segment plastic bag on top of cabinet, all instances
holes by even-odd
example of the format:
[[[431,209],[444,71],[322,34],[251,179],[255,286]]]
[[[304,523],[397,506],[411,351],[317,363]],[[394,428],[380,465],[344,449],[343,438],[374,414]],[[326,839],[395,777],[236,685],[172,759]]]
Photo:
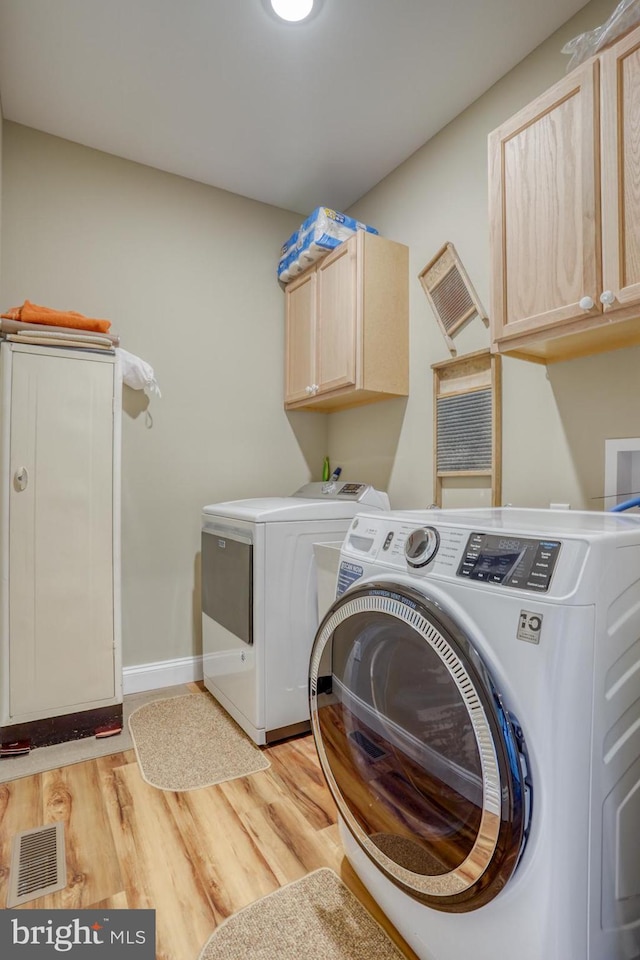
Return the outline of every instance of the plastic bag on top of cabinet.
[[[561,52],[571,56],[567,69],[568,72],[595,54],[601,49],[632,27],[640,22],[640,0],[621,0],[607,21],[599,27],[584,33],[574,38],[564,45]]]
[[[123,383],[136,390],[143,390],[148,397],[156,396],[160,399],[161,393],[153,369],[147,362],[121,348],[116,348],[115,352],[121,369]]]

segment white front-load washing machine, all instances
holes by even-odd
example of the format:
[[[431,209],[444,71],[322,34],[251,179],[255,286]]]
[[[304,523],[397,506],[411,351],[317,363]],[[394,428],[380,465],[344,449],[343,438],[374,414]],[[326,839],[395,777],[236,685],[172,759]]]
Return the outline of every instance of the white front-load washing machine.
[[[336,600],[319,626],[312,654],[310,694],[312,726],[323,770],[338,806],[341,832],[348,859],[377,902],[422,960],[496,960],[635,960],[640,957],[640,519],[634,515],[509,509],[363,513],[354,520],[342,546]]]
[[[318,620],[313,543],[342,540],[355,514],[360,510],[389,510],[388,495],[364,483],[308,483],[289,497],[244,499],[207,505],[202,510],[201,584],[204,682],[208,690],[258,745],[309,730],[308,676],[310,652]]]

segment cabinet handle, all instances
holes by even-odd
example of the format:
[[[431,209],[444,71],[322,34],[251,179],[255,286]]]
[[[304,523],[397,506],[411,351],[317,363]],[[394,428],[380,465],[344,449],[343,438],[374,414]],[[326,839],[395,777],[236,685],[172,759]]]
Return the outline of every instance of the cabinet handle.
[[[595,306],[595,302],[592,298],[588,296],[583,296],[579,302],[580,308],[586,311],[591,310]]]
[[[14,473],[14,487],[16,491],[21,492],[25,490],[27,486],[29,477],[26,467],[21,467]]]
[[[312,389],[313,394],[317,394],[319,390],[319,386],[317,384],[313,384],[311,389]]]
[[[305,389],[305,392],[309,395],[313,394],[313,390],[312,386],[308,385],[307,385]]]
[[[600,302],[604,305],[612,305],[615,301],[615,297],[614,293],[610,290],[606,290],[601,293],[600,298]]]

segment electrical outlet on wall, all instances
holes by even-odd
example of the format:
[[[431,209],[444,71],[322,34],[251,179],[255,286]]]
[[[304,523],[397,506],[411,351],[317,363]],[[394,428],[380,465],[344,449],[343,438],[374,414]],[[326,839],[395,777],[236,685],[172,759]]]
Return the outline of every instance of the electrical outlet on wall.
[[[640,438],[618,438],[605,440],[605,478],[604,499],[605,509],[609,509],[616,504],[623,502],[636,495],[640,492]]]

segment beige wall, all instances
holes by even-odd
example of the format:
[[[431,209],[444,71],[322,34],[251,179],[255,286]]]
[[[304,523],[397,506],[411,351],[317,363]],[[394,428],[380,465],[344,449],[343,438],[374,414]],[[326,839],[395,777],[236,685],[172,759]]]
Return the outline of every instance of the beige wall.
[[[350,211],[411,248],[411,397],[329,415],[283,413],[283,298],[274,276],[280,243],[300,221],[298,216],[8,123],[3,124],[1,307],[29,300],[111,318],[125,348],[153,364],[164,396],[151,402],[152,428],[146,428],[143,395],[125,389],[123,433],[123,633],[125,666],[200,654],[199,573],[200,508],[205,503],[242,497],[286,494],[319,472],[325,452],[348,479],[367,480],[389,490],[394,507],[425,506],[432,501],[432,364],[449,355],[416,276],[445,240],[454,242],[485,306],[489,306],[486,136],[490,130],[564,74],[567,60],[559,51],[564,40],[605,20],[611,10],[611,1],[597,0],[380,184]],[[639,348],[549,367],[507,359],[504,364],[504,501],[533,506],[555,501],[599,508],[602,502],[604,438],[640,435]],[[477,319],[457,339],[459,354],[489,345],[486,330]],[[488,503],[488,492],[450,491],[446,504]]]
[[[591,4],[348,211],[410,247],[411,373],[410,395],[407,401],[394,401],[332,415],[328,424],[331,461],[388,489],[394,507],[424,506],[432,502],[432,364],[450,356],[418,280],[418,274],[445,241],[453,241],[485,307],[489,309],[489,271],[487,193],[487,133],[565,74],[568,58],[559,51],[566,40],[605,21],[613,9],[611,0],[594,0]],[[640,436],[640,348],[545,367],[511,359],[503,361],[503,501],[526,506],[548,506],[550,502],[568,502],[574,507],[602,508],[605,437]],[[488,346],[488,331],[476,318],[456,340],[458,355]],[[489,504],[488,491],[461,490],[450,490],[444,505]],[[438,91],[425,92],[425,102]]]
[[[200,653],[199,573],[200,509],[206,503],[249,496],[286,495],[313,476],[319,480],[326,443],[326,415],[286,415],[283,410],[283,297],[274,275],[280,246],[299,221],[299,216],[73,144],[11,123],[4,123],[2,307],[28,300],[111,319],[126,349],[153,364],[163,395],[149,404],[154,427],[146,427],[142,393],[124,389],[122,558],[123,580],[123,640],[125,665],[166,660]]]

